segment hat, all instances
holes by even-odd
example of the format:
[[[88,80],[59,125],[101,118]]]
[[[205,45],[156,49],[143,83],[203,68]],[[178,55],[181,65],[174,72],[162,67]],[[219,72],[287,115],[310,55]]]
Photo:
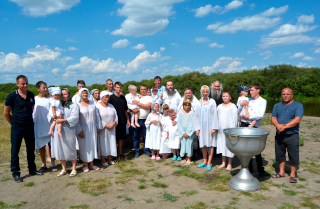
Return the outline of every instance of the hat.
[[[100,94],[100,99],[104,98],[103,97],[108,95],[109,96],[113,95],[112,94],[112,92],[104,91],[103,90]]]
[[[52,95],[61,94],[61,88],[59,87],[53,87],[51,88],[50,89],[50,94]]]
[[[237,90],[238,94],[242,91],[250,91],[250,88],[249,88],[245,86],[242,85],[238,87]]]

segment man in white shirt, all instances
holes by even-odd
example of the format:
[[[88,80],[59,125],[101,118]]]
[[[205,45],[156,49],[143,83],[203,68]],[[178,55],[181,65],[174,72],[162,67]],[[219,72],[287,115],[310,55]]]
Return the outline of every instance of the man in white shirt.
[[[249,101],[244,101],[239,105],[242,106],[248,106],[249,114],[250,115],[240,115],[241,124],[240,127],[247,127],[251,124],[253,120],[257,120],[257,122],[254,127],[254,128],[258,128],[260,126],[266,110],[267,105],[267,101],[260,96],[260,92],[261,88],[259,84],[254,84],[250,86],[250,92],[251,98],[249,98]],[[263,163],[262,159],[261,154],[255,156],[257,164],[259,176],[259,180],[264,180],[265,178]],[[253,171],[252,160],[251,160],[249,165],[249,169],[251,172]]]
[[[170,80],[166,82],[166,89],[160,96],[162,101],[162,105],[165,104],[167,104],[169,107],[169,109],[172,109],[176,111],[177,113],[178,106],[180,103],[181,97],[179,93],[176,89],[174,89],[173,81],[171,80]]]
[[[135,113],[140,112],[138,122],[140,126],[133,129],[133,143],[135,151],[135,158],[138,158],[140,154],[140,142],[139,137],[140,139],[140,134],[142,131],[143,137],[143,141],[145,140],[146,134],[146,129],[145,122],[150,112],[151,106],[153,99],[152,97],[147,95],[147,91],[148,87],[145,85],[141,85],[140,88],[140,97],[141,95],[140,101],[134,100],[132,101],[135,105],[139,106],[139,110],[136,109],[131,111]],[[151,157],[151,154],[149,149],[148,148],[144,148],[144,153],[150,157]]]

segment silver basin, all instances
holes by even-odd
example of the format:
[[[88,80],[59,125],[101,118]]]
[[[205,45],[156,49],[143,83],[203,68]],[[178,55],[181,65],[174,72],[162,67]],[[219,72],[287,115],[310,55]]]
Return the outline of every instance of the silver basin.
[[[239,173],[231,178],[228,183],[229,187],[236,190],[241,191],[254,191],[262,189],[260,182],[255,178],[251,174],[248,167],[250,161],[252,157],[261,153],[265,149],[267,137],[270,132],[264,129],[243,127],[239,127],[237,128],[232,128],[224,129],[223,131],[226,137],[226,144],[228,149],[233,153],[237,155],[241,162],[241,169]]]

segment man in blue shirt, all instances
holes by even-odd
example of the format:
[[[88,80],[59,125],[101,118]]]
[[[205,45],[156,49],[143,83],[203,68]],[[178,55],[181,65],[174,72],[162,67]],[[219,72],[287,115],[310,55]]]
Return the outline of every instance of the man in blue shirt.
[[[161,83],[161,77],[157,76],[154,78],[154,83],[156,88],[158,89],[158,93],[159,97],[162,95],[165,90],[165,86],[162,86]],[[152,89],[150,89],[151,91],[152,93]]]
[[[283,102],[277,103],[273,108],[271,122],[276,126],[277,132],[275,138],[275,148],[276,160],[279,164],[279,173],[273,174],[272,177],[275,178],[285,177],[286,148],[288,150],[289,160],[291,170],[290,177],[290,183],[298,183],[295,175],[297,167],[299,164],[299,124],[303,116],[304,112],[303,105],[298,102],[293,100],[293,93],[290,88],[286,88],[282,90],[282,96]]]

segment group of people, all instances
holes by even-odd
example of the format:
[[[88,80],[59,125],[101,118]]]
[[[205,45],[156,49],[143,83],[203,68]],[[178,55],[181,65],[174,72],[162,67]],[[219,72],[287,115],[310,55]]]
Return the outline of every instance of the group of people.
[[[227,128],[244,127],[256,128],[260,126],[266,110],[267,101],[260,96],[260,84],[254,84],[249,87],[239,86],[237,90],[239,95],[237,104],[231,103],[231,92],[223,89],[222,82],[214,81],[210,86],[204,85],[200,88],[201,98],[197,99],[190,88],[186,88],[182,97],[174,87],[174,83],[170,79],[163,87],[159,75],[154,78],[154,86],[150,89],[145,85],[140,86],[140,94],[137,93],[137,86],[129,85],[129,95],[122,95],[122,82],[113,83],[111,79],[106,80],[107,90],[101,91],[97,89],[88,90],[83,79],[77,82],[78,91],[72,98],[68,89],[52,86],[47,87],[46,82],[40,81],[36,84],[39,94],[35,97],[28,89],[28,78],[22,75],[16,78],[17,90],[8,95],[5,104],[4,114],[11,126],[11,171],[16,182],[21,182],[18,152],[24,137],[27,147],[27,154],[29,173],[33,175],[42,175],[47,168],[45,153],[46,147],[51,147],[47,150],[47,154],[51,159],[51,171],[59,171],[55,165],[56,160],[61,161],[62,169],[57,176],[67,175],[66,162],[71,161],[72,169],[70,176],[76,176],[77,155],[83,162],[83,172],[101,169],[93,163],[94,159],[100,159],[103,167],[114,164],[112,157],[125,157],[122,151],[122,146],[128,132],[128,128],[132,127],[133,133],[133,144],[136,159],[140,156],[140,134],[144,141],[143,152],[154,160],[159,160],[173,155],[172,160],[188,165],[192,163],[193,150],[200,148],[204,159],[197,168],[204,168],[209,172],[212,168],[212,159],[215,152],[222,155],[222,162],[218,169],[231,170],[234,155],[226,146],[226,140],[223,130]],[[277,127],[276,144],[276,159],[280,166],[280,172],[273,175],[274,178],[283,177],[286,149],[288,149],[291,166],[290,182],[296,183],[295,170],[299,164],[299,146],[296,148],[296,140],[299,129],[299,123],[303,115],[303,108],[302,104],[293,100],[293,93],[291,89],[284,88],[282,92],[283,102],[275,105],[272,115],[272,123]],[[255,156],[260,180],[264,179],[264,169],[261,154]],[[41,168],[36,170],[34,159],[34,149],[35,145],[39,151],[42,162]],[[253,172],[252,161],[248,169]],[[247,98],[249,91],[251,96]]]

